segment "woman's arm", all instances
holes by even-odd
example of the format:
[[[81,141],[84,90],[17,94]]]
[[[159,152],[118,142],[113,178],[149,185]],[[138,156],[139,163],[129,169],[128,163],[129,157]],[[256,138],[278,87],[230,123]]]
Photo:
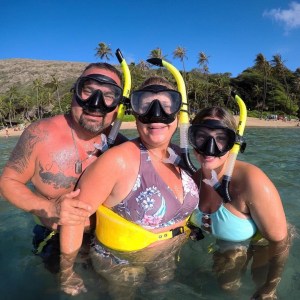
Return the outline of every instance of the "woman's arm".
[[[78,188],[80,188],[80,194],[75,198],[90,205],[92,209],[93,214],[101,204],[108,201],[110,199],[120,202],[123,196],[119,190],[120,176],[123,176],[123,168],[127,165],[123,158],[122,152],[127,153],[115,147],[101,155],[93,164],[88,167],[81,177],[78,183]],[[72,226],[61,226],[60,237],[60,243],[61,257],[60,262],[61,272],[60,276],[61,280],[61,289],[68,294],[75,295],[86,291],[82,280],[79,275],[74,272],[74,265],[77,255],[82,243],[84,228],[84,222],[80,225]]]
[[[266,249],[268,252],[268,259],[263,264],[268,267],[267,274],[264,282],[257,282],[256,277],[260,278],[259,274],[262,270],[260,267],[257,271],[254,267],[252,270],[252,275],[254,279],[258,285],[258,289],[251,298],[254,299],[277,299],[276,295],[276,291],[277,287],[280,282],[283,270],[287,259],[289,254],[290,244],[290,239],[288,235],[283,241],[277,242],[268,241],[268,246],[253,246],[254,251],[253,264],[257,260],[261,260],[260,256]]]
[[[60,235],[60,249],[61,253],[60,260],[60,272],[61,288],[65,293],[70,294],[74,296],[82,292],[86,292],[86,289],[80,276],[75,273],[73,267],[78,253],[82,243],[84,227],[84,224],[80,225],[74,226],[61,226]]]
[[[284,211],[280,197],[278,192],[271,180],[259,169],[253,166],[248,169],[249,174],[248,175],[249,186],[247,202],[251,215],[263,237],[268,240],[268,262],[269,266],[267,276],[264,283],[254,295],[254,299],[275,299],[276,289],[280,281],[284,266],[289,253],[290,244],[289,240],[286,220]]]

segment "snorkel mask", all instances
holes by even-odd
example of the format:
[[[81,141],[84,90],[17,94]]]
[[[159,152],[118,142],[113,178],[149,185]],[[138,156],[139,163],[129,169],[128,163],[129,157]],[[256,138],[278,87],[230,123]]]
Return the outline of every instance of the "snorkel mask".
[[[138,120],[144,124],[155,123],[161,123],[168,124],[172,123],[175,119],[180,109],[182,103],[181,94],[174,90],[169,89],[164,86],[160,85],[149,85],[139,90],[132,92],[131,97],[131,106],[134,113],[138,116]]]
[[[79,77],[75,84],[74,92],[76,101],[84,110],[92,112],[98,112],[102,114],[106,114],[113,111],[118,105],[122,98],[122,88],[111,78],[107,76],[99,74],[90,74],[90,75]]]
[[[224,155],[233,147],[236,140],[236,133],[231,129],[227,127],[219,120],[207,119],[198,124],[191,125],[188,131],[188,135],[189,141],[191,145],[195,150],[198,154],[209,156],[220,157]]]
[[[246,106],[244,102],[235,92],[231,91],[231,95],[236,101],[238,105],[240,110],[239,121],[237,130],[235,134],[235,138],[234,145],[230,149],[230,153],[228,157],[225,170],[221,182],[218,180],[217,173],[212,169],[211,175],[211,179],[202,179],[205,183],[214,188],[217,192],[223,199],[224,202],[226,203],[231,201],[231,196],[229,193],[229,187],[236,159],[239,152],[243,153],[245,149],[246,145],[245,139],[243,137],[245,127],[247,118],[247,110]],[[197,145],[195,137],[195,134],[193,134],[193,129],[191,129],[190,136],[190,142],[194,143],[193,147]],[[228,140],[228,148],[230,144]],[[194,125],[190,126],[193,127]]]

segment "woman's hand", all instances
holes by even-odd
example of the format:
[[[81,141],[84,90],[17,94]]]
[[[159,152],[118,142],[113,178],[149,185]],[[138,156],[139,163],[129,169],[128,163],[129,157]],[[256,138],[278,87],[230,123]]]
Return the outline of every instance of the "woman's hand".
[[[61,290],[68,294],[72,295],[73,296],[80,294],[82,292],[87,292],[87,290],[84,285],[83,281],[80,276],[76,273],[74,272],[73,268],[75,260],[77,255],[77,250],[75,253],[69,254],[62,253],[60,257],[60,272]]]
[[[69,295],[75,296],[83,292],[87,292],[87,290],[84,285],[83,281],[80,276],[73,271],[72,272],[68,274],[67,272],[61,272],[61,290],[65,292],[67,294],[71,294]]]
[[[276,300],[277,298],[276,291],[276,287],[272,289],[270,289],[270,287],[263,285],[265,286],[263,286],[257,290],[251,298],[251,300]]]

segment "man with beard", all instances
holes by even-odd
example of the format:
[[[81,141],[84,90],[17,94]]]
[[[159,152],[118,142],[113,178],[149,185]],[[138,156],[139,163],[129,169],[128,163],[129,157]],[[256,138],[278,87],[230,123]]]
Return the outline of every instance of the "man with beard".
[[[57,233],[60,225],[75,225],[84,222],[88,228],[90,224],[90,206],[81,201],[72,199],[79,194],[80,190],[73,191],[75,184],[85,168],[93,162],[107,148],[106,137],[110,131],[112,122],[116,119],[118,104],[122,98],[121,73],[112,65],[105,63],[93,63],[88,65],[74,85],[71,109],[68,114],[55,116],[47,119],[43,119],[33,123],[24,130],[7,163],[0,178],[0,191],[3,197],[17,207],[27,212],[34,214],[37,224],[34,229],[33,245],[35,253],[41,255],[49,268],[54,272],[58,271],[57,257],[59,253],[59,238]],[[127,139],[119,134],[116,139],[116,145]]]

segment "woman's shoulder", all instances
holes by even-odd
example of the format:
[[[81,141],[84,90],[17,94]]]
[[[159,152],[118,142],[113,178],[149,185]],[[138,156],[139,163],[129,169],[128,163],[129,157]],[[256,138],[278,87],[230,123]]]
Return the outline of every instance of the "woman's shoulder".
[[[238,160],[236,161],[235,170],[239,172],[240,175],[251,176],[253,175],[251,174],[262,173],[264,172],[257,166],[253,164],[246,162]]]
[[[130,140],[118,145],[114,146],[105,152],[104,155],[107,157],[115,157],[120,160],[121,159],[125,159],[123,160],[129,159],[136,156],[139,150],[139,148],[137,142],[134,140]]]
[[[271,182],[270,180],[264,171],[260,168],[253,164],[241,161],[236,161],[236,167],[234,171],[235,177],[235,179],[239,181],[239,183],[244,185],[245,187],[248,186],[250,187],[255,185],[256,187],[266,185],[270,183]]]

